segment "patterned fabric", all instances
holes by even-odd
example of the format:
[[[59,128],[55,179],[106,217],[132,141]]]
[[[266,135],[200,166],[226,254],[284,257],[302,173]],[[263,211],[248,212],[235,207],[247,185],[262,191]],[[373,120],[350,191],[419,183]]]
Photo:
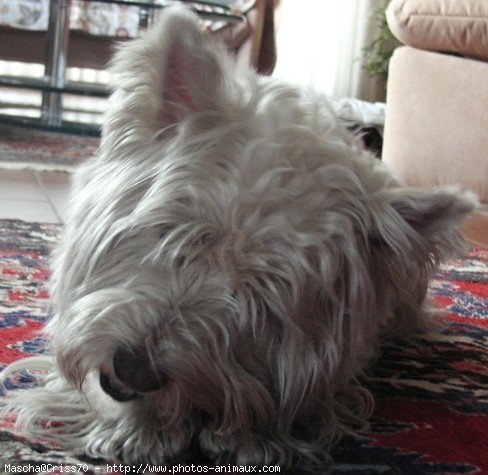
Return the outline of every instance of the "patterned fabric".
[[[0,24],[4,26],[35,30],[41,30],[47,28],[49,12],[49,0],[42,1],[40,0],[21,0],[17,1],[7,0],[0,0]]]
[[[28,168],[42,170],[72,171],[80,163],[96,154],[99,144],[99,138],[50,132],[27,128],[2,124],[0,128],[0,168]]]
[[[447,264],[432,281],[431,293],[443,309],[437,318],[442,325],[434,332],[407,343],[399,341],[385,345],[382,357],[371,370],[371,378],[368,384],[376,399],[376,405],[369,432],[362,438],[345,440],[333,450],[334,463],[322,472],[315,472],[304,469],[300,473],[357,474],[469,474],[488,472],[488,251],[473,250],[467,257]],[[39,333],[49,314],[49,297],[46,287],[50,251],[57,240],[59,229],[57,225],[31,224],[19,221],[0,220],[0,362],[3,366],[22,357],[46,351],[46,345]],[[106,473],[106,462],[72,457],[40,441],[36,443],[28,442],[13,429],[12,421],[9,417],[0,424],[0,462],[41,467],[42,463],[80,465],[78,471],[90,474]],[[11,389],[32,383],[32,375],[25,373],[7,384]]]
[[[137,37],[139,17],[139,9],[136,7],[94,2],[84,2],[80,0],[72,0],[70,23],[71,29],[77,29],[91,34],[124,37]],[[49,15],[49,0],[0,0],[0,25],[31,30],[47,30]]]
[[[139,8],[134,6],[104,3],[93,1],[71,0],[70,29],[80,30],[93,35],[100,35],[123,38],[134,38],[138,36],[139,24]],[[0,0],[0,25],[16,28],[34,30],[47,30],[49,15],[49,0]],[[221,0],[221,3],[233,4],[234,11],[246,11],[253,2],[248,0]],[[214,30],[215,28],[209,24],[207,26]]]

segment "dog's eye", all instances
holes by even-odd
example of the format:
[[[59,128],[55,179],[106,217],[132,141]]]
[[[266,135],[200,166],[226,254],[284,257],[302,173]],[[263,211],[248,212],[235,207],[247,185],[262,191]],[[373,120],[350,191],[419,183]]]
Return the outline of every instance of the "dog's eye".
[[[175,259],[175,264],[177,268],[183,267],[186,263],[186,257],[184,256],[179,256],[179,257]]]

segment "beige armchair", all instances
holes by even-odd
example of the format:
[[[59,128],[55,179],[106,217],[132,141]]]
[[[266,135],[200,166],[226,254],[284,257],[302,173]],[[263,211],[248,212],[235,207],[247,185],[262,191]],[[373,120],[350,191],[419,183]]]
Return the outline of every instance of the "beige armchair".
[[[484,0],[394,0],[388,5],[387,18],[391,31],[405,45],[396,50],[390,63],[387,96],[386,116],[384,136],[383,159],[403,182],[411,185],[428,187],[453,184],[476,191],[482,202],[482,207],[475,217],[464,229],[469,238],[488,245],[488,2]]]

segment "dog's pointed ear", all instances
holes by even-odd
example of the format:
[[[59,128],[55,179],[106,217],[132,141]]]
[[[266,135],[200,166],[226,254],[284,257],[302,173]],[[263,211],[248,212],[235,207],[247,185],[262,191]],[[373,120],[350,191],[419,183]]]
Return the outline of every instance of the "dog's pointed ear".
[[[164,9],[160,18],[139,38],[121,46],[111,62],[111,70],[114,74],[115,89],[111,99],[112,103],[104,129],[104,136],[108,136],[112,131],[119,135],[123,130],[125,138],[129,133],[141,138],[179,122],[192,113],[214,109],[218,106],[219,88],[224,81],[222,64],[227,55],[224,46],[212,39],[210,33],[202,31],[201,23],[196,15],[180,6]]]
[[[172,9],[153,30],[161,44],[162,57],[158,59],[161,65],[161,79],[160,90],[161,106],[160,113],[162,122],[168,124],[179,122],[189,114],[210,109],[215,105],[218,91],[223,75],[217,52],[226,53],[209,36],[209,32],[204,32],[196,16],[190,12]]]
[[[386,247],[393,250],[395,254],[409,259],[422,252],[435,252],[438,258],[459,250],[461,242],[457,228],[468,218],[470,213],[478,206],[478,200],[475,194],[469,191],[461,192],[455,188],[432,191],[410,188],[398,188],[386,191],[384,197],[384,206],[377,216],[374,233],[370,237],[371,241],[382,248]]]
[[[452,230],[459,226],[476,207],[478,203],[477,198],[474,193],[461,191],[454,189],[442,189],[434,192],[430,191],[415,189],[408,189],[392,196],[389,204],[398,215],[420,234],[426,238],[432,237],[439,233]]]

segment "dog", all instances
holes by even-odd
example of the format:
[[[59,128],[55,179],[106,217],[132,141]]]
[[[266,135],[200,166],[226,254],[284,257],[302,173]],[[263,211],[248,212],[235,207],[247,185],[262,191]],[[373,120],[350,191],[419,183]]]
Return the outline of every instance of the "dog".
[[[188,460],[197,452],[217,463],[291,465],[326,462],[331,446],[343,436],[363,429],[374,402],[361,379],[368,364],[377,357],[382,339],[408,335],[427,324],[426,294],[429,277],[441,260],[462,248],[462,240],[456,229],[476,205],[475,195],[452,188],[429,191],[405,187],[373,156],[360,148],[323,98],[237,65],[221,44],[202,30],[194,13],[172,7],[146,32],[117,51],[112,67],[116,80],[97,158],[85,163],[75,175],[69,216],[53,263],[52,294],[55,313],[46,330],[53,356],[18,362],[6,369],[4,377],[29,365],[46,373],[37,387],[12,392],[6,403],[27,435],[59,442],[65,449],[113,460],[167,464]]]

